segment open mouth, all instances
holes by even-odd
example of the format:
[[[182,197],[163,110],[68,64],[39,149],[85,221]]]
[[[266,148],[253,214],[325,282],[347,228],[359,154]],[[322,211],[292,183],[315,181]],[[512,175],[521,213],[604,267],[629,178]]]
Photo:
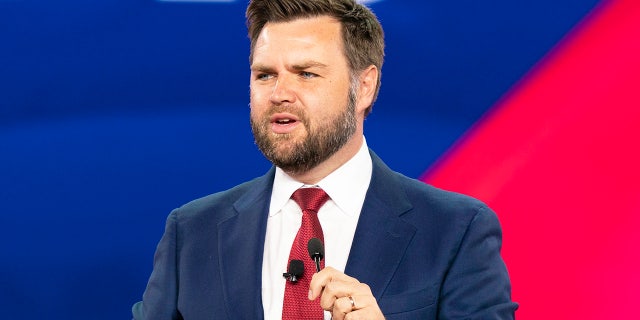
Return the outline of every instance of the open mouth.
[[[283,125],[291,124],[296,122],[296,120],[288,118],[280,118],[275,120],[275,123]]]
[[[271,129],[273,133],[280,134],[288,134],[294,132],[298,127],[301,122],[297,116],[286,112],[275,114],[271,116]]]
[[[281,113],[277,113],[272,115],[270,119],[272,123],[279,125],[290,125],[295,123],[299,121],[297,116],[287,112],[283,112]]]

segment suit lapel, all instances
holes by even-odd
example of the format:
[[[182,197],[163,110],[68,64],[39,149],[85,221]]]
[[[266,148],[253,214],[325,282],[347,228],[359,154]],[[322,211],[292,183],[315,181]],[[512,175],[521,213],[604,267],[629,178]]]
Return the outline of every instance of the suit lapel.
[[[369,285],[375,297],[379,299],[390,281],[393,274],[403,257],[406,249],[416,231],[415,227],[401,220],[400,216],[410,210],[412,206],[394,174],[372,151],[373,171],[370,186],[365,199],[355,234],[345,273],[356,278],[360,281]]]
[[[273,168],[268,174],[250,183],[248,191],[235,202],[228,218],[218,223],[218,252],[220,252],[219,261],[223,286],[224,297],[227,307],[227,312],[230,319],[263,319],[263,313],[261,297],[262,263],[267,218],[274,173]]]
[[[249,191],[244,194],[234,203],[229,215],[218,224],[218,244],[219,260],[225,302],[230,319],[263,319],[261,292],[262,279],[261,275],[267,217],[275,170],[273,168],[266,175],[250,183]],[[370,286],[375,297],[380,299],[415,232],[415,227],[401,220],[400,216],[410,210],[412,206],[393,173],[372,151],[373,171],[371,183],[365,199],[346,267],[345,273]]]

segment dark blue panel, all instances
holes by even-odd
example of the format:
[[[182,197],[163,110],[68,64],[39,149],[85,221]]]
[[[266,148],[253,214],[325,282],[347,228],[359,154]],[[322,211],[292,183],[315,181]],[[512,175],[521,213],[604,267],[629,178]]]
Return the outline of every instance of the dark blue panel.
[[[128,319],[130,304],[140,299],[151,269],[153,250],[163,230],[165,217],[171,209],[191,199],[232,186],[267,171],[268,165],[253,144],[248,122],[248,42],[243,19],[245,1],[223,4],[162,3],[149,0],[55,0],[0,1],[0,220],[3,257],[0,266],[0,305],[6,319]],[[552,46],[596,4],[595,0],[511,2],[387,0],[372,5],[386,29],[388,47],[380,99],[365,125],[368,142],[391,167],[416,178]]]

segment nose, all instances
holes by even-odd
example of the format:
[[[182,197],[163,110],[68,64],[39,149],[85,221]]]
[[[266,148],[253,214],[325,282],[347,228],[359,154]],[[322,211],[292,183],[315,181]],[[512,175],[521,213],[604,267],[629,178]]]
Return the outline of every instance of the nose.
[[[294,87],[293,80],[286,76],[280,75],[277,79],[274,86],[270,99],[273,104],[278,105],[285,103],[295,103],[296,97]]]

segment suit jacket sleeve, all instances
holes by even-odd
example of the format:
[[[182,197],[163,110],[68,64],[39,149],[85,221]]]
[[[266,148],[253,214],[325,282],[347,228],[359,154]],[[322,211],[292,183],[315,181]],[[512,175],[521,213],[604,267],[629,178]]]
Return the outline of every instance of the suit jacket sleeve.
[[[470,222],[462,239],[457,253],[443,283],[439,313],[438,319],[494,319],[498,320],[507,319],[514,319],[514,313],[517,308],[517,304],[512,302],[510,295],[511,290],[509,276],[505,265],[500,255],[502,234],[499,222],[494,212],[483,204]]]
[[[168,217],[166,224],[165,231],[157,247],[154,258],[153,270],[143,297],[143,301],[134,305],[132,309],[133,315],[135,320],[155,319],[167,319],[177,320],[182,319],[177,310],[177,249],[177,217],[175,209]]]

